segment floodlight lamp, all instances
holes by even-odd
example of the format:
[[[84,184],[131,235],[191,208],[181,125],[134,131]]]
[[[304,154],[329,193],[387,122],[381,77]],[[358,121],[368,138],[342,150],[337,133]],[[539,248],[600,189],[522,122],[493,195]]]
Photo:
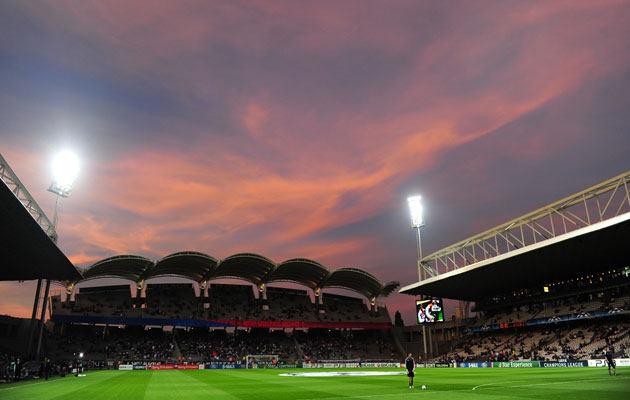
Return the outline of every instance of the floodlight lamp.
[[[73,153],[69,151],[63,151],[56,156],[53,161],[53,180],[48,190],[63,197],[69,197],[71,193],[73,184],[78,174],[79,162],[78,157]]]
[[[424,225],[423,214],[423,208],[421,202],[421,196],[414,196],[407,199],[409,204],[411,219],[411,224],[413,228],[418,228]]]
[[[80,352],[79,355],[80,358],[83,358],[84,354],[83,352]]]

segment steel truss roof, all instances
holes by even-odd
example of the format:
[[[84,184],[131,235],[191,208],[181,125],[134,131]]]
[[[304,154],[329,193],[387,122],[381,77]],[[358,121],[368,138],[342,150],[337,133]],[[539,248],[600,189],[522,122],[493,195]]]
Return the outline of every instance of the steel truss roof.
[[[82,278],[80,274],[70,261],[56,245],[57,235],[50,221],[11,169],[5,159],[0,154],[0,219],[1,223],[0,234],[0,249],[3,259],[0,271],[0,280],[26,280],[41,279],[74,280]]]
[[[567,233],[620,215],[625,212],[630,212],[630,172],[626,172],[615,177],[520,217],[512,220],[428,255],[420,260],[421,265],[427,272],[429,277],[435,276],[486,260],[489,260],[525,247],[563,235]]]
[[[430,278],[400,289],[400,293],[438,296],[456,299],[472,300],[499,293],[545,284],[588,273],[599,272],[630,264],[630,255],[624,250],[630,235],[630,171],[568,197],[431,254],[421,260],[422,266],[429,272]]]
[[[9,188],[30,214],[40,226],[45,233],[56,243],[57,241],[57,234],[51,222],[10,167],[0,153],[0,178]]]

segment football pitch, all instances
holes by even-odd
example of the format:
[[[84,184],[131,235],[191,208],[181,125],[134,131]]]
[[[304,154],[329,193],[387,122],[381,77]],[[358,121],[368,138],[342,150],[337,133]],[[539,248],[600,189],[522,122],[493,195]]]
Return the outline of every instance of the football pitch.
[[[40,400],[53,399],[76,400],[119,399],[123,400],[148,399],[298,399],[336,400],[341,399],[409,399],[413,398],[440,399],[599,399],[630,399],[630,367],[617,369],[618,376],[609,377],[606,368],[458,369],[416,369],[415,389],[409,389],[406,375],[352,376],[326,376],[308,377],[279,375],[287,374],[321,372],[348,373],[375,371],[367,369],[329,370],[299,369],[281,370],[277,369],[241,370],[109,371],[88,371],[85,377],[68,376],[47,381],[39,380],[9,384],[0,386],[0,400],[25,399]],[[385,371],[401,373],[400,369],[390,369]],[[423,384],[427,386],[427,390],[419,389]]]

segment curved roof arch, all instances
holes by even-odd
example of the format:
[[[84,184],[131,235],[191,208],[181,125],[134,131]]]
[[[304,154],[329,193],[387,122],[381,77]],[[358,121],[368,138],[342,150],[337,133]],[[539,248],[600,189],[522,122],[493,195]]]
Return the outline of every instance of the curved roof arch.
[[[205,277],[208,273],[216,268],[218,262],[215,258],[203,253],[192,251],[184,251],[171,254],[163,258],[156,263],[154,267],[145,274],[145,279],[168,275],[172,275],[184,277],[199,282],[203,281]]]
[[[266,257],[252,253],[240,253],[228,257],[220,261],[214,270],[207,274],[206,279],[210,280],[222,278],[232,278],[245,280],[253,283],[259,285],[263,280],[275,267],[275,263]]]
[[[330,274],[330,270],[323,265],[313,260],[302,258],[295,258],[293,259],[287,260],[279,264],[266,280],[268,282],[272,282],[285,281],[299,283],[309,288],[314,289]]]
[[[155,261],[138,255],[120,255],[107,258],[92,265],[83,271],[84,280],[108,277],[122,278],[136,282],[140,281],[149,270],[155,265]]]
[[[390,281],[392,282],[385,283],[379,293],[378,297],[386,297],[390,295],[393,292],[400,286],[400,282],[398,281]]]
[[[327,288],[339,288],[354,291],[371,300],[377,297],[387,297],[400,285],[395,281],[384,283],[368,272],[360,269],[348,267],[332,270],[318,262],[307,258],[293,258],[277,264],[268,258],[255,253],[238,253],[221,260],[200,252],[192,251],[183,251],[171,254],[157,261],[137,255],[118,255],[99,261],[82,271],[83,279],[74,281],[62,282],[68,288],[79,282],[101,278],[117,278],[129,280],[138,283],[151,278],[172,276],[188,279],[200,283],[225,278],[237,279],[252,283],[260,287],[265,283],[278,282],[291,282],[299,284],[316,291]]]
[[[361,294],[369,299],[378,297],[383,287],[382,282],[368,272],[360,269],[348,267],[345,267],[334,270],[328,279],[323,283],[322,288],[339,288],[351,290]]]

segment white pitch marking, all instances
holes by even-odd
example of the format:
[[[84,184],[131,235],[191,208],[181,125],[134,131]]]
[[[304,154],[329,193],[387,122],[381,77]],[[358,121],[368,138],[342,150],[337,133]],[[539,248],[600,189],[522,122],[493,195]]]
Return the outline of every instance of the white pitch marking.
[[[301,399],[304,400],[326,400],[349,399],[380,398],[387,397],[391,397],[418,396],[418,392],[425,392],[419,389],[415,390],[411,391],[407,391],[404,393],[392,393],[373,395],[363,395],[351,396],[353,395],[345,396],[330,397],[324,398],[315,398]],[[441,394],[443,393],[462,392],[466,392],[470,389],[454,389],[452,390],[444,390],[436,391]]]
[[[602,378],[598,379],[582,380],[567,381],[555,382],[543,383],[529,384],[521,385],[509,386],[513,388],[518,387],[525,387],[543,385],[563,384],[570,383],[584,382],[601,381],[605,381],[603,380],[609,381],[613,381],[609,379],[611,378]]]
[[[0,391],[13,390],[11,389],[19,388],[23,388],[30,387],[42,384],[53,382],[56,382],[54,381],[45,381],[41,382],[37,382],[20,385],[15,385],[10,387],[0,388]]]
[[[476,390],[478,388],[486,386],[503,384],[507,383],[522,382],[520,381],[506,381],[504,382],[496,382],[488,383],[476,386],[472,388],[472,390]]]
[[[330,377],[353,376],[373,376],[396,375],[403,375],[407,373],[403,372],[371,371],[363,371],[361,372],[317,372],[297,373],[293,373],[279,374],[279,376],[304,377]]]
[[[584,382],[600,381],[609,380],[608,378],[598,378],[600,379],[579,380],[567,381],[551,382],[543,383],[527,384],[508,386],[502,386],[497,388],[503,388],[508,387],[513,388],[535,386],[547,385],[566,384]],[[484,384],[477,386],[473,387],[472,390],[476,390],[478,388],[486,386],[495,386],[504,384],[508,383],[523,382],[521,381],[508,381],[504,382],[496,382]]]

